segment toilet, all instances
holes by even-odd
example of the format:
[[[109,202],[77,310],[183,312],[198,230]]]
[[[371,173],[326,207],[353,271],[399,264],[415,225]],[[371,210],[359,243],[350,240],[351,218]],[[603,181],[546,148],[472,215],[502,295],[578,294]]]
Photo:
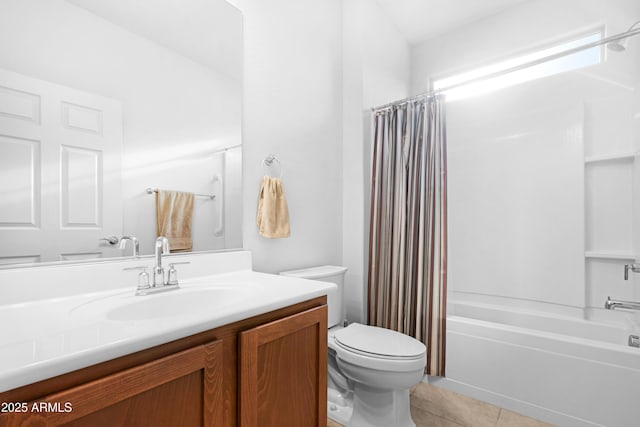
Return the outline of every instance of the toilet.
[[[426,363],[426,348],[424,344],[413,338],[401,333],[382,328],[355,323],[346,326],[344,308],[344,276],[348,268],[329,265],[282,272],[281,275],[335,283],[339,288],[327,295],[328,305],[328,344],[329,350],[328,361],[328,414],[330,418],[348,427],[416,427],[410,415],[409,389],[422,380]]]

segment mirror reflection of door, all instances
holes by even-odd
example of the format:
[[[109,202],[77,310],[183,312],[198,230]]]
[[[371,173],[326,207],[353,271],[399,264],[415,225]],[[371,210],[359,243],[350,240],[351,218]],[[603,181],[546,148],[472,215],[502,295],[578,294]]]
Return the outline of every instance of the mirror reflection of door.
[[[122,235],[121,166],[122,142],[122,108],[119,102],[103,97],[0,69],[0,242],[0,264],[46,261],[73,260],[107,256],[118,249],[100,238]]]

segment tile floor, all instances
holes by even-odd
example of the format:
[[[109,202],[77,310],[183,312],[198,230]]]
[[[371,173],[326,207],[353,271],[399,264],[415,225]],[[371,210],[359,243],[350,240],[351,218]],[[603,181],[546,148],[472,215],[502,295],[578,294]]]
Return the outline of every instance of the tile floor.
[[[413,391],[411,395],[411,413],[417,427],[551,427],[551,425],[481,401],[470,398],[466,396],[424,383],[420,383]],[[341,425],[330,420],[327,427],[342,427]]]

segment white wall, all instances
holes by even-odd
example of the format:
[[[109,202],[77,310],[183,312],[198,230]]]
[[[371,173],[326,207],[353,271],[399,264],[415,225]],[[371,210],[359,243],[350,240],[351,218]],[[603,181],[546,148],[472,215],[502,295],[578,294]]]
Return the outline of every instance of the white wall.
[[[363,320],[367,246],[370,149],[370,107],[409,95],[409,45],[374,2],[362,0],[331,1],[327,2],[283,0],[265,3],[257,0],[231,0],[243,12],[245,27],[245,76],[243,129],[244,157],[244,242],[246,248],[252,250],[255,269],[274,273],[287,269],[330,263],[345,265],[349,268],[346,279],[347,316],[351,320]],[[260,180],[263,173],[259,163],[271,152],[281,160],[285,172],[284,181],[290,208],[292,234],[290,239],[270,240],[259,237],[255,224],[255,211]]]
[[[124,190],[124,234],[134,235],[141,239],[142,252],[152,253],[155,236],[155,215],[154,198],[143,192],[146,187],[153,187],[209,193],[212,187],[212,151],[217,147],[240,143],[241,81],[228,77],[61,0],[2,0],[0,16],[0,67],[56,83],[119,100],[123,104],[124,120],[123,186]],[[194,229],[211,229],[212,218],[209,206],[200,206],[198,211],[209,210],[195,217]],[[203,240],[197,235],[196,248],[216,248],[214,239]]]
[[[342,260],[341,237],[342,194],[341,109],[341,9],[339,0],[316,1],[310,0],[232,0],[244,15],[244,25],[243,170],[243,231],[244,247],[252,251],[254,267],[258,271],[277,272],[289,269],[322,264],[340,264]],[[260,236],[255,223],[258,196],[263,170],[260,163],[269,154],[275,154],[284,168],[284,183],[291,221],[291,237],[284,239],[267,239]]]
[[[343,264],[349,268],[346,277],[345,299],[347,306],[347,317],[349,321],[364,321],[366,317],[366,301],[368,250],[371,148],[372,144],[370,131],[371,121],[371,108],[389,102],[406,97],[409,93],[410,55],[409,45],[398,30],[384,14],[376,2],[364,0],[344,0],[343,5],[343,147],[343,197],[342,238]]]

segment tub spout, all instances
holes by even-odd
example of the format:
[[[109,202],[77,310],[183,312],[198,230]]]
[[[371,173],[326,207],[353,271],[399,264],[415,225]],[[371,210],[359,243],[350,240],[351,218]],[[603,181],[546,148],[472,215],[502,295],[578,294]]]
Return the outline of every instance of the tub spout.
[[[631,301],[623,301],[613,300],[608,296],[606,302],[605,300],[604,308],[609,310],[613,310],[617,308],[636,310],[640,310],[640,303]]]

